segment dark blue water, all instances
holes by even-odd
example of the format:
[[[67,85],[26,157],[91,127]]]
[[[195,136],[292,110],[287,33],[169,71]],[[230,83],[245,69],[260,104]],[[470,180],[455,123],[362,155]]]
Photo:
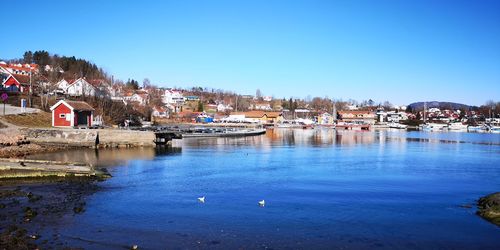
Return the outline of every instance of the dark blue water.
[[[238,138],[185,139],[182,149],[176,151],[148,150],[123,151],[77,152],[78,156],[107,166],[114,177],[101,183],[102,190],[88,198],[86,212],[80,215],[66,217],[54,227],[74,245],[89,248],[113,249],[136,244],[143,249],[227,248],[320,249],[348,248],[417,249],[453,248],[458,249],[500,249],[500,228],[475,215],[475,201],[480,197],[500,190],[500,134],[396,132],[386,131],[337,133],[333,130],[283,130],[268,131],[265,136]],[[75,157],[75,152],[51,155],[56,158]],[[196,200],[201,196],[207,196],[203,205]],[[258,207],[258,200],[266,200],[265,207]],[[469,203],[473,208],[464,208]]]

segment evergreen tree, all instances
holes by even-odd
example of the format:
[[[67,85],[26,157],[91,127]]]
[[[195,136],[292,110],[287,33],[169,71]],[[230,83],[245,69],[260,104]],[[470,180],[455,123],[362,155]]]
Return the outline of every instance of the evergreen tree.
[[[198,105],[197,110],[199,112],[203,112],[204,111],[204,107],[202,102],[200,101],[202,100],[198,101]]]
[[[33,63],[33,52],[31,51],[26,51],[23,56],[23,63],[27,63],[29,64]]]

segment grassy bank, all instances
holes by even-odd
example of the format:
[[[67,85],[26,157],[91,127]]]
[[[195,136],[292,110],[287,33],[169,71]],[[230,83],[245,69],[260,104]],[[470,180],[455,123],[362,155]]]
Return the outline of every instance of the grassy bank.
[[[7,115],[2,117],[5,121],[14,125],[22,127],[39,127],[46,128],[51,127],[51,122],[52,116],[51,118],[51,113],[45,112],[41,112],[37,113],[33,113],[14,115]]]

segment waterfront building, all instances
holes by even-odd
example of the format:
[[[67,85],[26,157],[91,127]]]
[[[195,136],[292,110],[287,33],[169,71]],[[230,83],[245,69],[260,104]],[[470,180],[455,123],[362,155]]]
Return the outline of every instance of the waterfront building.
[[[61,100],[54,105],[50,109],[52,113],[52,127],[88,127],[92,126],[93,118],[94,108],[85,102],[79,101]]]
[[[326,125],[328,124],[332,124],[334,123],[334,119],[332,115],[326,112],[322,112],[324,113],[319,114],[317,118],[317,123],[320,124]]]
[[[277,112],[257,111],[250,111],[246,112],[232,112],[231,115],[232,117],[238,116],[243,117],[245,120],[252,121],[264,124],[275,124],[279,122],[283,121],[283,116],[281,112]]]
[[[339,111],[340,119],[342,122],[360,124],[369,124],[371,125],[375,124],[376,118],[376,116],[375,112],[369,111],[348,110],[350,111]]]

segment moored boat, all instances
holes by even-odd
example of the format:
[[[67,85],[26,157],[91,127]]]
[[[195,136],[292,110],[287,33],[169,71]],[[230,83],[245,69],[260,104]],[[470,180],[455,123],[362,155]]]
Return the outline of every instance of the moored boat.
[[[424,131],[442,131],[447,128],[447,124],[432,123],[429,123],[421,125],[421,129]]]
[[[408,126],[403,124],[392,122],[394,123],[390,123],[388,124],[389,128],[402,129],[407,129]]]
[[[468,128],[467,124],[464,124],[460,122],[453,122],[448,125],[448,129],[451,131],[467,131],[467,126]]]

